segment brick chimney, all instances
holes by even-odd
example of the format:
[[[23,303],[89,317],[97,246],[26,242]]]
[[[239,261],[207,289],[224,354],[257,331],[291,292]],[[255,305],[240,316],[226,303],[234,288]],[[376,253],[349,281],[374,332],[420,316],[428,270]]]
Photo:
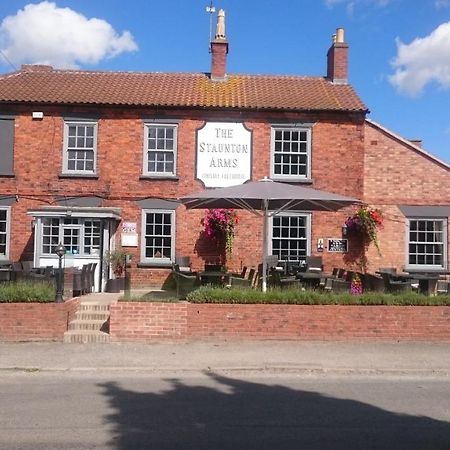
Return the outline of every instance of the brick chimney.
[[[344,28],[338,28],[332,38],[332,44],[327,54],[327,78],[334,83],[346,84],[348,81],[348,44],[344,40]]]
[[[409,141],[416,146],[422,148],[423,143],[422,139],[410,139]]]
[[[225,11],[221,8],[218,13],[216,32],[214,40],[211,41],[210,48],[212,57],[211,60],[211,80],[216,81],[224,81],[226,78],[226,62],[228,50],[228,42],[225,33]]]

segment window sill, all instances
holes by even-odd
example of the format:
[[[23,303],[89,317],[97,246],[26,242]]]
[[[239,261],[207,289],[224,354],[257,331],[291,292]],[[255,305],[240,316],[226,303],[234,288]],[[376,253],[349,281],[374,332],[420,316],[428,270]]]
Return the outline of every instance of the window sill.
[[[142,175],[138,178],[141,180],[151,180],[156,181],[154,180],[163,181],[168,181],[166,180],[173,181],[179,181],[179,177],[175,175],[169,176],[171,175],[160,175],[162,176],[156,175]]]
[[[273,176],[270,178],[274,181],[278,182],[295,183],[309,184],[313,184],[313,180],[310,178],[299,178],[291,177],[293,178],[279,177]]]
[[[80,179],[78,178],[85,179],[98,179],[100,175],[96,174],[92,174],[72,173],[61,173],[60,175],[59,173],[59,178],[63,178],[61,179],[68,178],[75,178]]]
[[[157,263],[139,262],[137,265],[138,268],[151,268],[155,269],[156,268],[167,269],[171,269],[172,267],[172,262],[166,263]]]
[[[0,178],[15,178],[15,174],[0,174]]]

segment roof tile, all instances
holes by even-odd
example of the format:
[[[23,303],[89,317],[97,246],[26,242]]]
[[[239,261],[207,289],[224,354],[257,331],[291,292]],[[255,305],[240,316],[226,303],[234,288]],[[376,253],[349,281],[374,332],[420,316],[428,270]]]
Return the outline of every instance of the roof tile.
[[[296,110],[367,111],[366,107],[359,98],[351,86],[346,84],[335,84],[322,77],[270,76],[252,75],[230,75],[223,81],[211,81],[208,74],[178,73],[99,72],[60,70],[38,67],[28,66],[20,71],[0,76],[0,102],[35,102],[40,103],[151,106],[250,109]]]

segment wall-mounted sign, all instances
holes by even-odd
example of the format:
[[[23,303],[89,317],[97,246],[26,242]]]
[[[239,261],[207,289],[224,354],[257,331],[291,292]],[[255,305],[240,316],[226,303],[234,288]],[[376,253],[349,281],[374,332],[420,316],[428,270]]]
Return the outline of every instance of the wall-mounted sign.
[[[328,252],[335,252],[344,253],[348,252],[348,239],[328,239]]]
[[[251,179],[251,174],[252,134],[250,130],[246,129],[243,123],[229,122],[207,122],[201,129],[197,130],[196,169],[196,173],[197,179],[201,180],[206,187],[223,187],[241,184]]]
[[[136,223],[128,222],[122,222],[121,243],[122,247],[137,247],[138,245],[138,236],[136,230]]]

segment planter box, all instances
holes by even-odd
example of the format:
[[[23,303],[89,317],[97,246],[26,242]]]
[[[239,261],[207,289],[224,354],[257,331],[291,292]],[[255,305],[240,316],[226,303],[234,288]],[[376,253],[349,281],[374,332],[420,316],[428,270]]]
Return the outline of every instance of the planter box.
[[[108,279],[106,283],[105,291],[111,293],[118,293],[125,288],[125,279],[123,278],[118,278],[116,279]]]

